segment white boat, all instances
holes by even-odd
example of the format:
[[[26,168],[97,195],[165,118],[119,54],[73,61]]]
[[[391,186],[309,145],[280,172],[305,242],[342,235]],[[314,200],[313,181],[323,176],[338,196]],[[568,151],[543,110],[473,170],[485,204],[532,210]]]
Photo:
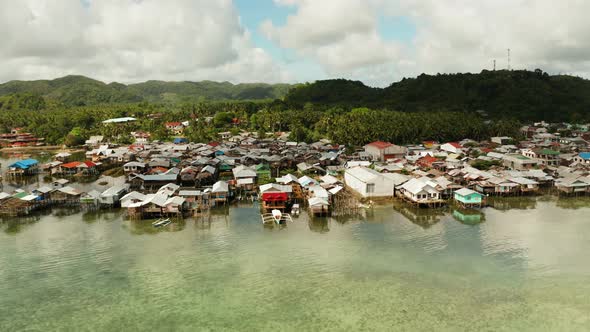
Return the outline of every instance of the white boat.
[[[300,208],[299,204],[293,204],[291,211],[291,214],[295,216],[299,216],[300,212]]]
[[[280,210],[274,209],[271,212],[273,218],[277,224],[279,224],[282,218],[282,212]]]
[[[261,215],[262,220],[263,224],[272,224],[273,222],[277,224],[284,224],[288,221],[293,221],[290,215],[286,213],[283,213],[279,210],[272,210],[271,213],[266,213]]]
[[[163,227],[169,225],[171,222],[172,221],[168,218],[164,219],[160,219],[152,223],[152,226],[155,227]]]

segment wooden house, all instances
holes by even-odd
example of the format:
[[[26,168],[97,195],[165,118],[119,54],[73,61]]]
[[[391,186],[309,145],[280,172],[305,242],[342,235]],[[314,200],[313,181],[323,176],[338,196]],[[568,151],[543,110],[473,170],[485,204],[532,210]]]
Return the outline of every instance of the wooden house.
[[[116,206],[120,204],[120,199],[127,193],[129,188],[129,184],[119,184],[121,185],[116,185],[106,190],[100,194],[99,199],[99,204],[106,206]]]
[[[146,164],[141,162],[137,162],[133,161],[134,162],[129,162],[124,164],[123,167],[124,172],[128,174],[133,173],[143,173],[146,169]]]
[[[584,194],[590,191],[590,177],[569,177],[567,178],[563,178],[556,180],[555,185],[556,189],[561,193],[568,195]]]
[[[34,159],[25,159],[15,162],[8,166],[7,176],[28,176],[37,174],[39,170],[39,162]]]
[[[61,153],[57,153],[54,157],[55,160],[58,161],[62,162],[66,162],[70,161],[72,154],[67,152],[59,152]]]
[[[328,201],[324,198],[317,197],[313,197],[308,199],[308,204],[310,212],[315,216],[328,216],[330,213],[330,205]]]
[[[203,167],[197,176],[196,179],[200,186],[204,186],[211,185],[216,182],[215,181],[217,176],[217,169],[214,167],[208,165],[204,167]]]
[[[371,156],[372,159],[376,161],[385,161],[389,159],[397,159],[404,158],[407,153],[407,148],[393,144],[388,142],[377,141],[365,145],[364,149],[367,154]]]
[[[440,192],[437,188],[438,185],[434,182],[430,181],[426,181],[422,179],[413,178],[407,182],[401,185],[400,192],[403,198],[412,203],[420,205],[439,205],[442,203],[440,195]]]
[[[188,208],[188,204],[185,198],[178,196],[175,196],[168,198],[164,204],[164,213],[170,215],[170,214],[174,214],[180,216],[182,216],[187,209]]]
[[[150,175],[132,174],[129,178],[129,182],[132,188],[143,188],[146,190],[156,190],[161,187],[169,183],[177,183],[178,174],[160,174]]]
[[[228,183],[224,181],[217,181],[213,186],[211,190],[211,200],[214,205],[224,205],[228,202],[230,193]]]
[[[467,188],[462,188],[455,191],[453,197],[456,202],[461,205],[465,207],[472,207],[476,206],[480,207],[483,205],[485,196],[477,192]]]
[[[292,187],[289,185],[283,185],[275,183],[271,183],[260,186],[259,191],[260,189],[262,203],[262,207],[264,211],[269,212],[274,209],[284,211],[288,208],[288,204],[290,200],[292,192]]]
[[[82,192],[70,186],[66,186],[53,191],[50,194],[51,201],[53,205],[68,206],[77,206],[80,204],[80,200]]]
[[[199,167],[193,166],[188,166],[183,168],[180,172],[180,180],[182,184],[187,185],[193,185],[196,183],[197,177],[200,171]]]

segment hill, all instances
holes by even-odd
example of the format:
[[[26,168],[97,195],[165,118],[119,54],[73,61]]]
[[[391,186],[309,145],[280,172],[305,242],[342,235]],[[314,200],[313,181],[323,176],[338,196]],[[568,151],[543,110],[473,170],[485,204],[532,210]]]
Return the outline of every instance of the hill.
[[[128,90],[140,96],[146,100],[153,102],[170,101],[174,102],[183,101],[216,100],[248,100],[275,99],[284,97],[290,88],[290,84],[277,84],[251,83],[233,84],[229,82],[215,82],[211,81],[191,82],[186,81],[182,82],[148,81],[147,82],[129,85]]]
[[[260,83],[244,84],[234,84],[227,82],[220,83],[211,81],[193,82],[176,82],[154,81],[127,85],[119,83],[113,83],[107,84],[103,82],[82,76],[71,75],[52,80],[20,81],[11,81],[0,85],[0,97],[14,94],[21,95],[36,95],[69,106],[83,106],[101,104],[130,103],[145,101],[154,102],[192,102],[208,100],[253,100],[282,98],[292,86],[286,84],[277,84],[273,85]]]
[[[483,110],[492,118],[513,117],[522,120],[572,121],[590,120],[590,81],[582,78],[562,75],[551,76],[539,70],[534,71],[483,71],[478,74],[457,74],[421,75],[416,78],[404,79],[383,89],[367,87],[361,82],[342,80],[326,80],[300,86],[291,90],[284,99],[288,105],[299,106],[309,103],[349,108],[365,106],[375,108],[383,108],[408,112],[423,111],[464,111],[471,112]]]

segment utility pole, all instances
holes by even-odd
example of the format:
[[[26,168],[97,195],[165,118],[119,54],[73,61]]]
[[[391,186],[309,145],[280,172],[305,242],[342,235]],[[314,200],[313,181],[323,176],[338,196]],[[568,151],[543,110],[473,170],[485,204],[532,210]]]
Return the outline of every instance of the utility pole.
[[[507,68],[510,72],[511,68],[511,64],[510,53],[510,48],[508,48],[507,51]]]

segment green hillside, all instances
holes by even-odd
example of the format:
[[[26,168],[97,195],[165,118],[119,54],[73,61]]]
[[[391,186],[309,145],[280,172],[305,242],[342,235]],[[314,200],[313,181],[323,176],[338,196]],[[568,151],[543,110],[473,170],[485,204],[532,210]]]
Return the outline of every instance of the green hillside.
[[[86,77],[73,75],[51,80],[21,81],[11,81],[0,85],[0,97],[15,94],[29,94],[43,97],[49,100],[68,106],[84,106],[100,104],[131,103],[144,101],[153,102],[187,102],[229,100],[253,100],[282,98],[288,91],[291,85],[285,84],[277,84],[273,85],[260,83],[244,84],[234,84],[227,82],[222,83],[209,81],[195,82],[175,82],[153,81],[127,85],[119,83],[112,83],[108,84]]]
[[[362,106],[410,112],[423,111],[462,111],[471,112],[483,110],[492,118],[511,117],[524,120],[573,121],[590,120],[590,81],[583,78],[560,75],[555,77],[536,69],[536,71],[484,71],[478,74],[461,74],[421,75],[416,78],[404,79],[383,89],[371,88],[360,82],[341,80],[328,80],[300,86],[290,91],[285,98],[286,103],[293,106],[301,106],[308,103],[349,108]]]

